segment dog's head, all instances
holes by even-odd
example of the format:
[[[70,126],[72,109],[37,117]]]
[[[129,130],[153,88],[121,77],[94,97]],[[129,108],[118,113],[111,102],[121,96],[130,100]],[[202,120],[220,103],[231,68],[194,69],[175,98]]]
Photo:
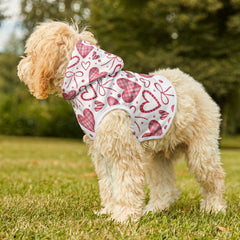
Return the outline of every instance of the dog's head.
[[[18,77],[28,86],[30,93],[34,95],[38,99],[44,99],[48,97],[48,94],[56,93],[60,95],[66,69],[71,57],[72,52],[78,40],[85,40],[94,44],[98,44],[92,33],[84,30],[80,33],[73,27],[65,23],[59,22],[53,22],[49,23],[43,23],[38,26],[28,39],[25,48],[26,57],[23,57],[18,66]]]

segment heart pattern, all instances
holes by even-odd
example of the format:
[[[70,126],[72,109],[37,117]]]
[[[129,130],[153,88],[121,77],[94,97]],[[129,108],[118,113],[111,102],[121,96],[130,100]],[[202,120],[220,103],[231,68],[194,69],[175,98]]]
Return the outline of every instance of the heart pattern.
[[[97,112],[101,110],[104,106],[105,104],[101,102],[96,100],[95,102],[95,106],[94,110]]]
[[[107,98],[107,103],[108,101],[109,106],[118,105],[120,104],[118,100],[115,98],[111,96]]]
[[[150,85],[150,81],[148,79],[144,78],[140,78],[140,81],[143,83],[145,88],[148,88]]]
[[[152,112],[161,107],[161,105],[157,99],[150,91],[146,90],[144,90],[142,94],[143,98],[144,98],[145,102],[143,102],[140,106],[140,111],[143,113],[148,113]]]
[[[81,87],[80,91],[82,91],[83,88],[83,92],[81,94],[81,98],[85,101],[90,101],[97,98],[97,94],[95,90],[91,84],[90,86],[89,84],[90,88],[88,88],[85,86]]]
[[[82,41],[79,41],[76,46],[77,49],[79,53],[82,57],[83,58],[84,58],[93,50],[94,46],[84,44]]]
[[[85,62],[83,61],[82,60],[81,65],[85,71],[90,67],[90,61]]]
[[[62,93],[64,100],[70,100],[74,98],[76,94],[76,91],[75,90],[71,90],[71,91],[68,92],[70,93],[63,93],[65,92]]]
[[[80,124],[84,127],[92,132],[95,132],[95,121],[94,116],[90,109],[84,109],[83,114],[84,115],[79,114],[78,113],[77,118]]]
[[[163,132],[162,129],[161,125],[158,121],[154,120],[151,120],[149,123],[148,127],[149,131],[149,132],[146,133],[142,136],[143,138],[151,136],[161,136]]]
[[[96,80],[108,74],[106,73],[108,72],[100,72],[98,68],[96,67],[94,67],[90,69],[89,74],[89,80],[90,84],[91,82]]]
[[[170,126],[174,116],[176,108],[176,93],[171,83],[164,77],[157,75],[153,75],[139,74],[128,71],[122,71],[123,65],[122,59],[115,55],[108,53],[85,41],[79,41],[74,51],[68,66],[68,69],[65,75],[62,94],[65,100],[71,100],[75,112],[80,125],[88,136],[93,140],[96,135],[95,130],[103,117],[110,111],[114,109],[123,109],[131,115],[132,130],[136,138],[140,141],[145,141],[149,139],[153,139],[162,138]]]
[[[168,117],[169,113],[163,110],[160,110],[159,113],[161,114],[160,119],[163,120]]]
[[[92,58],[94,60],[101,58],[100,57],[100,55],[99,55],[95,52],[94,51]]]
[[[124,102],[129,103],[133,102],[134,100],[138,95],[141,89],[141,87],[138,83],[134,82],[131,81],[125,78],[119,78],[117,81],[118,86],[122,89],[124,89],[123,93],[122,94],[122,98]]]

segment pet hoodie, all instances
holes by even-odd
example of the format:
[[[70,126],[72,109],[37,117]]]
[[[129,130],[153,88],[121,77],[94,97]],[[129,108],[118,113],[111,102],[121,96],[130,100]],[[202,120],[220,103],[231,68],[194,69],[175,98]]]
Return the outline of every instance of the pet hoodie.
[[[156,75],[148,75],[135,73],[128,71],[122,71],[124,64],[121,58],[105,51],[86,41],[78,41],[74,50],[66,72],[62,89],[62,93],[65,100],[70,100],[79,123],[83,131],[93,140],[97,134],[97,129],[104,116],[111,111],[117,109],[125,110],[131,116],[132,132],[140,142],[151,139],[159,139],[163,137],[169,128],[175,113],[177,101],[176,93],[173,86],[164,76]]]

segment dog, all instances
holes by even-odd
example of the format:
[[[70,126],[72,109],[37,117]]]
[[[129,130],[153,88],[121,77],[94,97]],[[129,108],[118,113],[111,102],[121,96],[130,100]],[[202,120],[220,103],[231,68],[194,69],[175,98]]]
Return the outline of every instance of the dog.
[[[99,48],[93,34],[85,29],[79,33],[77,28],[61,22],[40,23],[26,42],[25,55],[18,65],[18,76],[28,87],[31,94],[38,99],[46,99],[49,94],[55,94],[71,102],[80,125],[86,134],[83,141],[88,145],[98,178],[102,209],[98,214],[110,214],[111,218],[124,223],[130,218],[137,221],[144,213],[166,210],[180,196],[180,192],[175,185],[175,174],[173,164],[180,154],[184,154],[190,172],[194,174],[201,189],[202,198],[200,204],[200,208],[208,212],[226,212],[226,203],[223,197],[225,174],[221,163],[218,144],[219,136],[220,114],[219,107],[206,92],[201,84],[188,75],[177,69],[161,69],[148,75],[133,73],[129,71],[122,71],[123,63],[122,59]],[[144,190],[146,181],[150,190],[150,199],[146,206]],[[154,87],[150,90],[146,90],[149,84]],[[111,106],[110,110],[102,107],[106,105]],[[97,115],[104,108],[103,114]],[[140,94],[142,99],[137,99]]]

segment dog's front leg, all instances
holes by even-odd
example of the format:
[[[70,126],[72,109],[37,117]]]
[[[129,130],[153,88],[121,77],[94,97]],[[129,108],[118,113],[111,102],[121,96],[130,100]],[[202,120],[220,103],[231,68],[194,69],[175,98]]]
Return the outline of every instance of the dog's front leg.
[[[143,207],[144,193],[143,191],[145,184],[144,174],[142,162],[142,149],[140,144],[132,133],[130,120],[128,115],[125,111],[119,110],[114,110],[105,116],[98,128],[98,132],[94,142],[95,149],[97,149],[103,156],[106,162],[106,172],[109,172],[108,177],[111,178],[112,184],[112,195],[110,200],[113,207],[111,210],[112,218],[121,222],[127,221],[129,217],[135,220],[141,216]]]
[[[100,194],[101,201],[101,205],[103,208],[98,212],[95,213],[98,214],[110,214],[113,208],[112,197],[112,179],[111,172],[109,172],[110,167],[107,165],[107,161],[106,161],[101,153],[94,147],[94,143],[90,138],[85,135],[84,138],[84,142],[88,145],[89,149],[89,152],[91,156],[93,164],[94,164],[96,173],[98,177],[99,190]]]

